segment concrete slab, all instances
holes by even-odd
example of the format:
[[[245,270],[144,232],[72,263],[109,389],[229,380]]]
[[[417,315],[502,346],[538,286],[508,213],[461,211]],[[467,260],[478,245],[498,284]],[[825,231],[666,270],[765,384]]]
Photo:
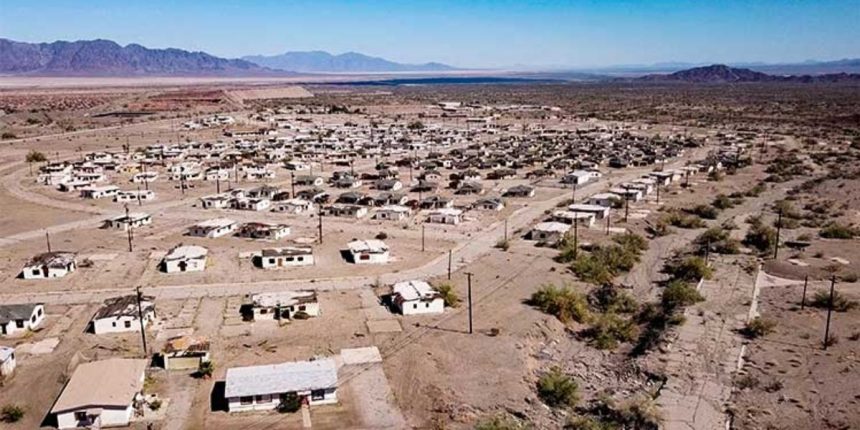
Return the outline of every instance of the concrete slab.
[[[341,357],[344,365],[375,363],[382,363],[382,358],[380,352],[377,347],[373,346],[371,347],[355,348],[341,349]]]
[[[43,355],[52,353],[60,341],[59,338],[46,338],[39,342],[22,344],[15,348],[19,354],[34,355]]]
[[[397,333],[402,331],[402,327],[399,321],[395,319],[390,319],[386,320],[371,320],[367,321],[367,325],[368,329],[371,334],[384,333]]]

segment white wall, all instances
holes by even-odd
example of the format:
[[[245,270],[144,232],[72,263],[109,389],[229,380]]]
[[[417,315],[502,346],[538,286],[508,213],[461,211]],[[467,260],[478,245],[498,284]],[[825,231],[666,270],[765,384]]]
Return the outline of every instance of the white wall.
[[[241,399],[237,397],[227,399],[229,412],[240,412],[259,411],[274,410],[280,403],[280,394],[274,394],[270,395],[264,395],[263,400],[258,404],[255,396],[251,404],[241,405]],[[335,388],[326,389],[323,400],[311,400],[311,391],[304,391],[296,393],[300,396],[308,396],[309,405],[313,406],[337,403],[337,393]]]
[[[384,264],[389,262],[389,252],[387,251],[383,253],[372,253],[364,254],[369,257],[366,259],[362,259],[359,257],[363,254],[359,254],[351,253],[353,264]]]
[[[102,427],[115,426],[127,426],[132,416],[133,410],[131,405],[124,409],[120,408],[109,408],[103,407],[101,414],[101,418],[100,422]],[[61,429],[77,428],[77,422],[75,418],[75,410],[57,414],[58,428]],[[94,405],[80,410],[83,411],[90,408],[100,407]]]
[[[206,258],[200,259],[187,260],[186,263],[187,263],[186,272],[203,271],[206,265]],[[179,263],[184,260],[174,260],[165,262],[165,272],[170,273],[180,273]]]
[[[100,334],[126,332],[140,332],[140,324],[138,320],[135,316],[122,316],[120,317],[111,317],[94,320],[93,321],[94,334]],[[144,326],[147,326],[153,317],[151,312],[145,315],[144,322]],[[126,322],[129,322],[129,327],[126,327]]]
[[[401,303],[401,312],[405,315],[427,314],[434,313],[440,313],[444,312],[444,300],[441,298],[437,298],[430,302],[426,301],[416,300]]]
[[[261,257],[261,267],[265,269],[274,269],[280,267],[287,267],[306,266],[315,264],[313,255],[301,255],[303,256],[296,256],[292,257],[293,261],[288,261],[286,257],[282,256],[276,257]],[[279,260],[283,261],[279,267]],[[301,257],[302,261],[297,260]]]

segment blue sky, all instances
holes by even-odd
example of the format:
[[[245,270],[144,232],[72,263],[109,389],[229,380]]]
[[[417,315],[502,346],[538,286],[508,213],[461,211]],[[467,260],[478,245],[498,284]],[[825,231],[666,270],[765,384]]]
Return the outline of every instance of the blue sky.
[[[274,54],[290,50],[324,50],[335,53],[355,51],[403,62],[438,61],[465,67],[508,67],[517,65],[585,67],[677,61],[688,62],[777,62],[860,57],[860,0],[802,0],[576,1],[445,0],[427,1],[328,1],[178,0],[120,1],[0,0],[0,37],[32,42],[102,38],[160,48],[169,47],[205,51],[219,56],[234,57],[252,54]]]

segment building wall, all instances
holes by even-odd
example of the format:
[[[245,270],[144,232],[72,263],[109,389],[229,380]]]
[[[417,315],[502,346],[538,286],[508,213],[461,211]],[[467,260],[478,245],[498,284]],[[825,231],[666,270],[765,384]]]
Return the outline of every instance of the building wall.
[[[185,271],[187,272],[204,271],[206,264],[206,260],[205,258],[201,260],[196,259],[192,260],[186,260],[187,266]],[[165,272],[170,273],[177,273],[181,272],[179,265],[179,263],[184,260],[176,260],[174,261],[165,262],[164,266]]]
[[[140,324],[137,318],[133,316],[123,316],[116,318],[112,317],[99,319],[93,321],[94,334],[118,333],[123,332],[140,332]],[[145,317],[143,325],[147,327],[152,317],[150,312]],[[128,322],[130,326],[126,327],[126,322]]]
[[[383,264],[388,263],[389,259],[389,252],[387,251],[383,253],[354,254],[351,254],[352,258],[352,262],[355,264]],[[366,257],[368,258],[362,259],[362,255],[368,256]]]
[[[410,301],[402,303],[401,311],[403,315],[412,315],[423,314],[440,313],[444,312],[444,299],[438,298],[430,302],[418,300]]]
[[[0,376],[7,376],[11,375],[14,370],[16,366],[16,360],[14,354],[0,365]]]
[[[288,261],[287,258],[282,256],[278,257],[261,257],[261,267],[265,269],[273,269],[281,267],[292,267],[314,265],[314,258],[312,254],[310,255],[294,256],[292,261]],[[302,261],[298,261],[298,257],[302,257]],[[281,263],[279,266],[279,260]]]
[[[239,397],[227,398],[229,412],[240,412],[261,411],[274,410],[280,403],[280,394],[272,394],[263,396],[262,400],[258,403],[256,396],[253,398],[251,403],[243,405]],[[320,400],[311,400],[311,391],[304,391],[296,393],[300,396],[307,396],[309,405],[314,406],[337,403],[337,395],[336,388],[325,389],[324,398]]]
[[[102,427],[108,427],[112,426],[117,427],[127,426],[131,419],[133,410],[131,405],[124,409],[120,408],[103,408],[101,415],[100,423]],[[78,421],[74,418],[76,410],[69,411],[57,414],[58,429],[70,429],[77,428]],[[89,406],[80,411],[84,411],[89,408],[99,406]]]

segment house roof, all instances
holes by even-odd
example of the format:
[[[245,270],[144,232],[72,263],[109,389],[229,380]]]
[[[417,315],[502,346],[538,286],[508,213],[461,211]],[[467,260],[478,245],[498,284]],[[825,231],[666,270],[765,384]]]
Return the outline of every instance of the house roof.
[[[334,359],[328,358],[322,360],[282,363],[278,364],[231,368],[227,370],[226,379],[225,397],[229,398],[258,395],[303,391],[316,389],[333,388],[337,386],[337,368]]]
[[[59,251],[49,252],[39,254],[33,257],[27,264],[28,267],[45,265],[49,267],[64,267],[74,261],[75,253]]]
[[[197,227],[211,229],[228,227],[236,224],[236,221],[226,218],[216,218],[203,221],[194,226]]]
[[[178,336],[169,338],[163,350],[165,353],[182,352],[202,352],[209,351],[210,345],[208,338],[201,336],[192,336],[187,335],[183,336]]]
[[[208,250],[204,247],[193,245],[180,245],[168,251],[168,254],[163,258],[166,260],[195,259],[204,258],[208,255]]]
[[[394,294],[398,295],[405,301],[409,301],[439,297],[439,293],[434,289],[427,282],[419,280],[410,280],[412,281],[407,281],[395,283],[392,288]]]
[[[89,407],[109,406],[126,407],[130,405],[136,393],[140,392],[143,387],[143,377],[148,361],[141,359],[131,359],[113,358],[79,365],[51,410],[53,414]]]
[[[371,239],[369,240],[355,240],[347,244],[349,250],[353,253],[368,252],[375,253],[379,253],[383,252],[388,251],[388,247],[383,241],[375,239]]]
[[[5,324],[11,321],[22,320],[26,320],[31,317],[36,307],[42,305],[40,302],[35,304],[18,304],[0,305],[0,324]]]
[[[111,298],[104,301],[104,305],[95,313],[93,320],[111,317],[131,316],[138,317],[139,311],[137,304],[137,297],[133,295],[124,296]],[[150,296],[143,296],[141,302],[141,311],[147,312],[154,308],[154,297]]]
[[[313,303],[317,301],[317,296],[315,291],[300,291],[286,291],[263,293],[252,295],[251,299],[255,306],[265,307],[284,306],[288,306],[305,303]]]
[[[261,256],[264,257],[291,256],[306,255],[310,255],[314,252],[311,247],[285,247],[281,248],[266,248],[261,251]]]
[[[550,232],[565,233],[570,230],[570,225],[564,223],[556,222],[541,222],[536,225],[533,229],[539,231],[546,232]]]

